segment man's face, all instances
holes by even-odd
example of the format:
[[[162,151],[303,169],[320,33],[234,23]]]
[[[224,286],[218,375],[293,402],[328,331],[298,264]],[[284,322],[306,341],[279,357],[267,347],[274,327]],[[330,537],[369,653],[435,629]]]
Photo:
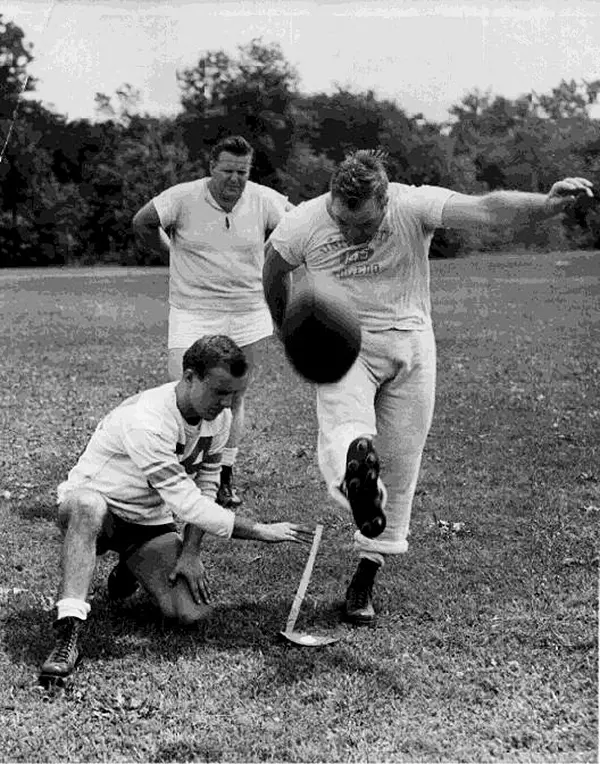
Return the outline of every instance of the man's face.
[[[367,200],[357,208],[350,209],[338,198],[332,196],[329,211],[332,218],[338,226],[349,244],[362,244],[370,241],[378,229],[385,215],[387,203],[382,204],[373,198]]]
[[[184,372],[183,379],[185,390],[183,399],[185,411],[181,411],[186,419],[191,420],[198,418],[205,420],[214,420],[225,408],[231,408],[235,394],[242,394],[247,385],[247,374],[240,378],[234,376],[228,371],[222,367],[211,368],[203,379],[199,377],[189,369]]]
[[[252,160],[251,155],[245,156],[238,156],[225,152],[221,152],[217,160],[210,163],[211,181],[212,179],[211,190],[217,201],[221,200],[227,203],[235,204],[241,195],[249,178]]]

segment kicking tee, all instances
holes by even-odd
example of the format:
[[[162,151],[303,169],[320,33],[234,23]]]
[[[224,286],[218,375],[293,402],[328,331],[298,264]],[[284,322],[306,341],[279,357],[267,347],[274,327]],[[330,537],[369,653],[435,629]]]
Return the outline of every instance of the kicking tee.
[[[293,207],[286,197],[273,189],[248,181],[232,212],[225,212],[213,198],[208,188],[208,177],[199,180],[175,185],[152,199],[162,226],[168,234],[170,241],[169,304],[179,309],[227,312],[246,312],[265,306],[262,284],[265,236],[275,228],[286,211]]]
[[[443,205],[454,192],[445,188],[429,186],[416,187],[390,182],[388,207],[380,227],[370,241],[359,245],[350,245],[325,207],[329,193],[301,204],[286,216],[272,234],[269,241],[284,260],[295,266],[303,265],[311,272],[322,273],[334,278],[345,291],[356,311],[363,327],[370,331],[427,329],[431,327],[429,249],[435,228],[441,227]]]
[[[81,457],[68,475],[67,486],[84,485],[101,493],[115,514],[130,522],[145,525],[163,524],[173,521],[173,512],[181,519],[217,536],[230,537],[233,529],[234,513],[215,502],[220,475],[221,454],[229,436],[232,415],[230,410],[225,410],[212,421],[202,421],[194,427],[185,421],[176,404],[176,381],[140,393],[127,399],[100,421]]]

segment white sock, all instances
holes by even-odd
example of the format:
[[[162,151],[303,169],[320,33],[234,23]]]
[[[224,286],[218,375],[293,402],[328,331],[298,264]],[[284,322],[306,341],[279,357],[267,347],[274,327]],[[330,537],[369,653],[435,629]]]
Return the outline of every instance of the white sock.
[[[375,552],[361,552],[359,560],[367,559],[377,564],[383,569],[384,563],[384,556],[379,553]]]
[[[57,612],[58,612],[57,617],[59,620],[69,616],[75,617],[83,621],[86,620],[91,607],[87,602],[76,598],[64,598],[56,602]]]
[[[222,460],[221,462],[222,466],[233,467],[236,461],[238,453],[238,447],[225,447],[222,451]]]

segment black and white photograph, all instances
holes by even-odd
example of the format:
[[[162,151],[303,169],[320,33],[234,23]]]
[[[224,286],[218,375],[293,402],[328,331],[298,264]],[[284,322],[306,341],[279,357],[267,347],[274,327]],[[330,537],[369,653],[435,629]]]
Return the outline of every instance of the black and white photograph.
[[[600,407],[600,3],[587,0],[5,0],[0,11],[0,763],[584,763],[598,762]]]

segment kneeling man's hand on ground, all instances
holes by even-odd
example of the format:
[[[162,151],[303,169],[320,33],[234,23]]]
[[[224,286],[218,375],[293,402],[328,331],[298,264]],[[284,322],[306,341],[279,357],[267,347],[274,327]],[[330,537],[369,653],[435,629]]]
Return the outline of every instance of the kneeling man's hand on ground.
[[[191,555],[182,554],[179,558],[174,568],[169,577],[169,581],[172,586],[175,585],[177,578],[181,577],[186,581],[194,601],[199,604],[204,603],[209,604],[211,601],[211,596],[208,579],[205,567],[198,555],[191,556]]]

